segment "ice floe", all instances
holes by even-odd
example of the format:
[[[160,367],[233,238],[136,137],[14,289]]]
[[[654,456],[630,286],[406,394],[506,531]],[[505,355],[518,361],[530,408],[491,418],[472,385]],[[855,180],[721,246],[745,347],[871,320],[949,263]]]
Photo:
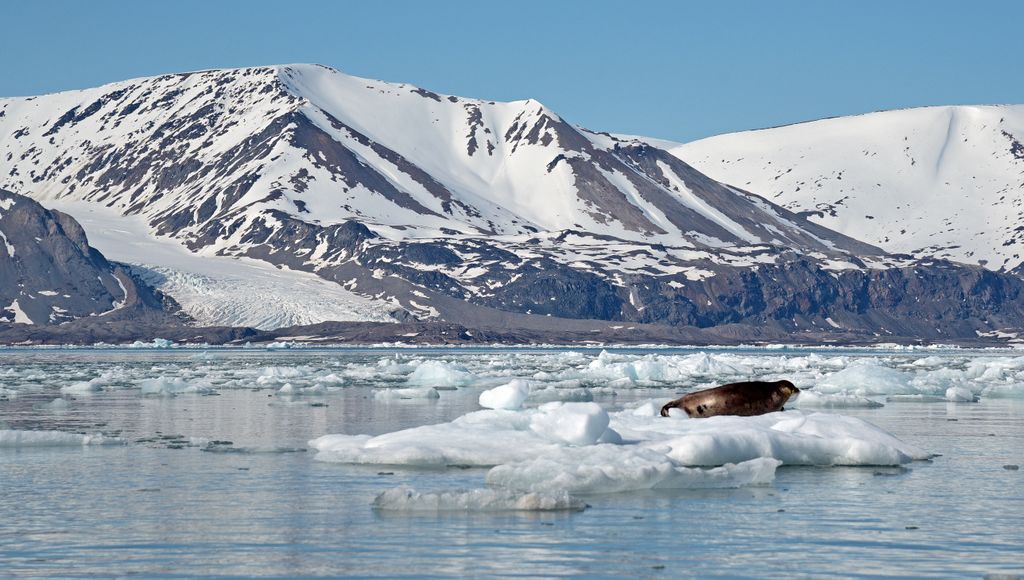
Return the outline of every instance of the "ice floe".
[[[154,378],[142,380],[138,382],[142,395],[147,395],[170,396],[182,394],[207,394],[215,391],[210,384],[204,381],[198,381],[194,382],[178,377],[168,377],[163,376]]]
[[[885,367],[872,362],[858,362],[821,380],[812,388],[815,393],[835,394],[839,393],[862,397],[874,395],[907,394],[912,392],[909,382],[910,377],[906,374],[891,368]]]
[[[822,393],[806,389],[797,396],[795,401],[791,401],[788,405],[799,409],[810,408],[838,409],[847,408],[876,408],[884,406],[883,403],[862,396],[838,393]]]
[[[149,342],[136,341],[128,345],[129,348],[138,349],[166,349],[174,347],[174,343],[173,341],[161,338],[156,338]]]
[[[416,365],[407,378],[407,382],[411,385],[434,387],[457,387],[469,385],[474,382],[475,377],[464,366],[443,361],[435,360],[425,360]]]
[[[309,442],[321,461],[361,464],[382,464],[424,467],[467,466],[492,467],[486,482],[508,488],[532,491],[557,489],[588,493],[671,487],[732,487],[770,483],[778,465],[898,465],[930,457],[928,453],[860,419],[833,414],[786,411],[753,417],[663,418],[656,414],[664,400],[652,400],[630,409],[609,413],[595,403],[547,403],[535,409],[510,410],[500,409],[471,412],[448,423],[418,427],[372,437],[368,435],[326,435]]]
[[[502,409],[513,410],[521,408],[529,395],[531,390],[529,381],[517,379],[506,384],[487,390],[480,394],[478,401],[480,406],[491,409]]]
[[[126,381],[128,374],[122,369],[104,371],[98,376],[86,381],[80,381],[61,387],[60,391],[63,393],[74,394],[86,394],[100,391],[104,389]]]

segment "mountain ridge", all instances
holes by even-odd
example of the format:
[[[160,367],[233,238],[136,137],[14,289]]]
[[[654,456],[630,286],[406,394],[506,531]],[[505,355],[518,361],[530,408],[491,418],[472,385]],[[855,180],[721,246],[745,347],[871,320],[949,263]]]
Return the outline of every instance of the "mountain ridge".
[[[362,79],[312,65],[204,71],[125,81],[77,93],[0,100],[0,154],[10,165],[0,183],[44,201],[85,201],[146,219],[154,239],[183,244],[197,256],[248,257],[293,270],[311,272],[360,296],[390,305],[398,319],[443,319],[476,328],[515,326],[551,331],[567,320],[597,320],[710,328],[725,324],[765,325],[778,331],[947,337],[1021,327],[1020,313],[1004,298],[1017,293],[1018,279],[993,278],[970,267],[897,255],[819,225],[752,192],[714,180],[667,151],[642,141],[575,127],[533,99],[502,103],[439,94],[415,86]],[[977,300],[957,288],[999,287]]]

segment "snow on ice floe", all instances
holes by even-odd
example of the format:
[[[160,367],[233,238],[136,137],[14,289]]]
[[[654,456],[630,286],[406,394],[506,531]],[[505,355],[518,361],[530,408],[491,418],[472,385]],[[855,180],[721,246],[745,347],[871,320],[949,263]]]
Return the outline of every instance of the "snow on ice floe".
[[[469,466],[492,467],[486,478],[489,484],[526,491],[567,490],[572,493],[595,493],[643,489],[685,487],[733,487],[771,483],[778,465],[897,465],[930,457],[927,453],[860,419],[831,414],[788,411],[753,417],[663,418],[656,415],[664,400],[648,401],[635,408],[609,413],[595,403],[549,403],[535,409],[513,410],[497,409],[472,412],[447,423],[417,427],[373,437],[366,435],[327,435],[310,441],[318,460],[343,463],[400,465],[422,467]]]
[[[191,381],[178,377],[168,377],[162,376],[154,378],[145,379],[138,382],[142,395],[170,396],[182,394],[207,394],[215,392],[211,385],[204,381]]]
[[[863,397],[875,395],[907,394],[911,392],[908,374],[870,362],[854,364],[833,374],[818,382],[813,388],[815,393],[830,394],[843,394]]]
[[[70,447],[90,445],[108,445],[123,443],[120,439],[108,437],[101,434],[81,434],[58,431],[12,430],[0,429],[0,448],[49,447]]]
[[[552,492],[517,492],[506,489],[487,489],[453,490],[421,493],[407,486],[384,491],[375,498],[372,505],[374,509],[385,511],[438,512],[451,511],[581,511],[587,507],[584,502],[564,491]]]
[[[86,381],[78,381],[68,385],[61,387],[60,392],[68,394],[87,394],[97,392],[125,382],[129,376],[124,369],[113,369],[102,372],[101,374]]]
[[[530,383],[524,380],[517,379],[506,384],[487,390],[480,394],[478,401],[480,406],[491,409],[499,409],[514,410],[520,408],[530,394]]]
[[[407,382],[412,385],[435,387],[455,387],[466,386],[474,382],[475,376],[462,365],[435,360],[428,359],[417,364],[407,378]]]
[[[480,394],[478,401],[481,407],[492,409],[502,409],[513,410],[521,408],[525,403],[540,404],[559,401],[564,402],[588,402],[593,401],[593,392],[587,388],[580,387],[581,382],[577,380],[561,381],[545,384],[520,379],[516,379],[510,382],[485,391]]]

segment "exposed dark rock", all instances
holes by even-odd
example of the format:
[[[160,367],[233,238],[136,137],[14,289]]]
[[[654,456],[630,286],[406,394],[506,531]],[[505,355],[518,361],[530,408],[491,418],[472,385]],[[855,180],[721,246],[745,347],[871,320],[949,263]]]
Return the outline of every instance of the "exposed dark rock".
[[[113,320],[130,320],[140,316],[149,316],[152,320],[170,324],[183,324],[186,320],[179,315],[177,305],[132,276],[129,270],[115,263],[108,262],[100,252],[89,246],[84,230],[73,218],[60,212],[47,210],[29,198],[0,189],[0,326],[41,326],[58,325],[84,318],[93,318],[107,322]]]

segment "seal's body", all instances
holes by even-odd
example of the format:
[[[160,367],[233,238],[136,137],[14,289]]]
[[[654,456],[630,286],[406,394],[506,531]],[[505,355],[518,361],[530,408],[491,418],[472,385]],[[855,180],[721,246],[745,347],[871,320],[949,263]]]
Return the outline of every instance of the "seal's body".
[[[690,417],[700,418],[723,415],[753,416],[782,410],[784,405],[792,395],[799,393],[799,389],[790,382],[784,380],[773,382],[763,382],[759,381],[732,383],[709,389],[688,394],[663,406],[660,412],[661,416],[668,417],[670,408],[682,408]]]

